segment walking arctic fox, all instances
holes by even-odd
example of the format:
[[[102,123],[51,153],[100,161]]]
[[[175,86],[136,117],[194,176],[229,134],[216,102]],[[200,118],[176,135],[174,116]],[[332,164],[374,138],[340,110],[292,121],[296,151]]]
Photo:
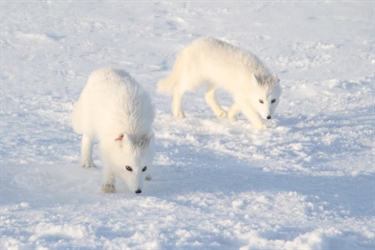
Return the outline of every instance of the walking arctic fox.
[[[158,82],[158,90],[164,92],[168,92],[173,94],[172,110],[174,116],[180,118],[185,117],[182,106],[183,95],[188,91],[195,89],[204,83],[208,85],[205,97],[206,101],[216,115],[221,118],[228,118],[235,121],[237,115],[240,111],[251,121],[256,128],[261,129],[270,127],[263,123],[261,118],[267,119],[271,119],[275,109],[278,104],[281,91],[278,78],[275,74],[271,74],[258,57],[251,53],[215,38],[204,37],[194,41],[180,52],[177,58],[171,74]],[[234,103],[227,113],[218,103],[215,96],[216,88],[221,88],[227,91],[233,96]]]
[[[99,140],[100,144],[99,148],[104,170],[104,178],[102,187],[102,191],[106,193],[115,192],[115,180],[117,176],[124,180],[129,189],[137,193],[141,193],[143,182],[147,168],[152,163],[154,152],[154,135],[152,129],[152,123],[154,119],[154,111],[149,97],[140,86],[131,77],[126,71],[108,68],[95,71],[90,75],[73,112],[73,117],[72,121],[74,130],[78,133],[82,134],[81,157],[81,162],[82,166],[87,168],[94,167],[92,156],[93,139]]]

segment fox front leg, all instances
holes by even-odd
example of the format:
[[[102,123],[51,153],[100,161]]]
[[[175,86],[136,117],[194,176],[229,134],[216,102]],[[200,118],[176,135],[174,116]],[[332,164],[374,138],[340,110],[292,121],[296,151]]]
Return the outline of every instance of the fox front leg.
[[[115,185],[115,177],[113,173],[109,173],[109,172],[105,170],[104,180],[102,186],[102,192],[107,193],[112,193],[116,192]]]

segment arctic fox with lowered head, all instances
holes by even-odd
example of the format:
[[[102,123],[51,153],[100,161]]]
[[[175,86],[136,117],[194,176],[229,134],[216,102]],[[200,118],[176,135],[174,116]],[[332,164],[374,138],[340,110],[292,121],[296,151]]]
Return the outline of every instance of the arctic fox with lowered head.
[[[101,158],[104,170],[104,178],[102,187],[102,191],[108,193],[115,192],[115,187],[116,175],[124,180],[130,190],[136,193],[141,193],[143,182],[147,169],[151,165],[154,154],[154,135],[152,129],[152,125],[154,118],[154,111],[149,97],[137,82],[125,71],[110,68],[106,68],[95,71],[89,76],[88,81],[74,109],[72,122],[74,130],[78,133],[82,134],[81,157],[81,165],[86,168],[93,167],[92,152],[93,141],[98,139]]]
[[[215,38],[204,37],[194,41],[188,46],[181,51],[177,58],[171,74],[158,82],[158,90],[164,92],[168,92],[173,94],[172,110],[174,116],[181,118],[185,117],[182,105],[183,96],[185,92],[190,91],[198,87],[204,83],[208,85],[205,97],[206,101],[217,116],[221,118],[228,118],[235,121],[237,115],[240,111],[249,119],[256,128],[261,129],[269,127],[263,123],[262,119],[271,119],[278,103],[281,92],[278,77],[270,72],[256,55]],[[218,87],[227,91],[233,96],[234,103],[227,113],[218,103],[215,94]]]

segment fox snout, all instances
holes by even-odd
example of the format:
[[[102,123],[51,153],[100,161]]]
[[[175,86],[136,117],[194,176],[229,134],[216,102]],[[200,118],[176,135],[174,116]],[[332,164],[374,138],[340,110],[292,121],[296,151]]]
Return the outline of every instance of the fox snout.
[[[265,118],[270,119],[271,119],[271,115],[269,115]]]
[[[138,188],[135,192],[136,194],[140,194],[142,191],[139,189]]]

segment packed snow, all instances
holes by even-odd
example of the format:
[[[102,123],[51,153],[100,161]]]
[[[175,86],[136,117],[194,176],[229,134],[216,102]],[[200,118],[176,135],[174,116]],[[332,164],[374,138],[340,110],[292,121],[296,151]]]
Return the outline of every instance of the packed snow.
[[[306,249],[375,249],[374,96],[375,63],[374,52],[374,1],[152,1],[41,1],[2,0],[0,9],[1,23],[1,137],[0,142],[1,168],[0,249]],[[80,136],[74,133],[71,124],[71,113],[89,74],[96,69],[108,66],[124,69],[132,75],[151,96],[156,112],[154,127],[156,139],[156,156],[148,171],[152,178],[145,186],[141,196],[129,191],[119,179],[116,194],[101,193],[102,167],[95,145],[94,160],[98,168],[84,169],[80,167]],[[193,40],[203,36],[216,37],[248,50],[259,56],[268,67],[279,76],[283,91],[274,119],[267,121],[271,128],[257,131],[243,115],[235,122],[216,118],[204,100],[204,88],[186,95],[184,102],[186,119],[174,119],[170,113],[171,97],[157,92],[156,82],[170,73],[178,52]],[[232,98],[222,90],[217,98],[226,109],[232,105]]]

